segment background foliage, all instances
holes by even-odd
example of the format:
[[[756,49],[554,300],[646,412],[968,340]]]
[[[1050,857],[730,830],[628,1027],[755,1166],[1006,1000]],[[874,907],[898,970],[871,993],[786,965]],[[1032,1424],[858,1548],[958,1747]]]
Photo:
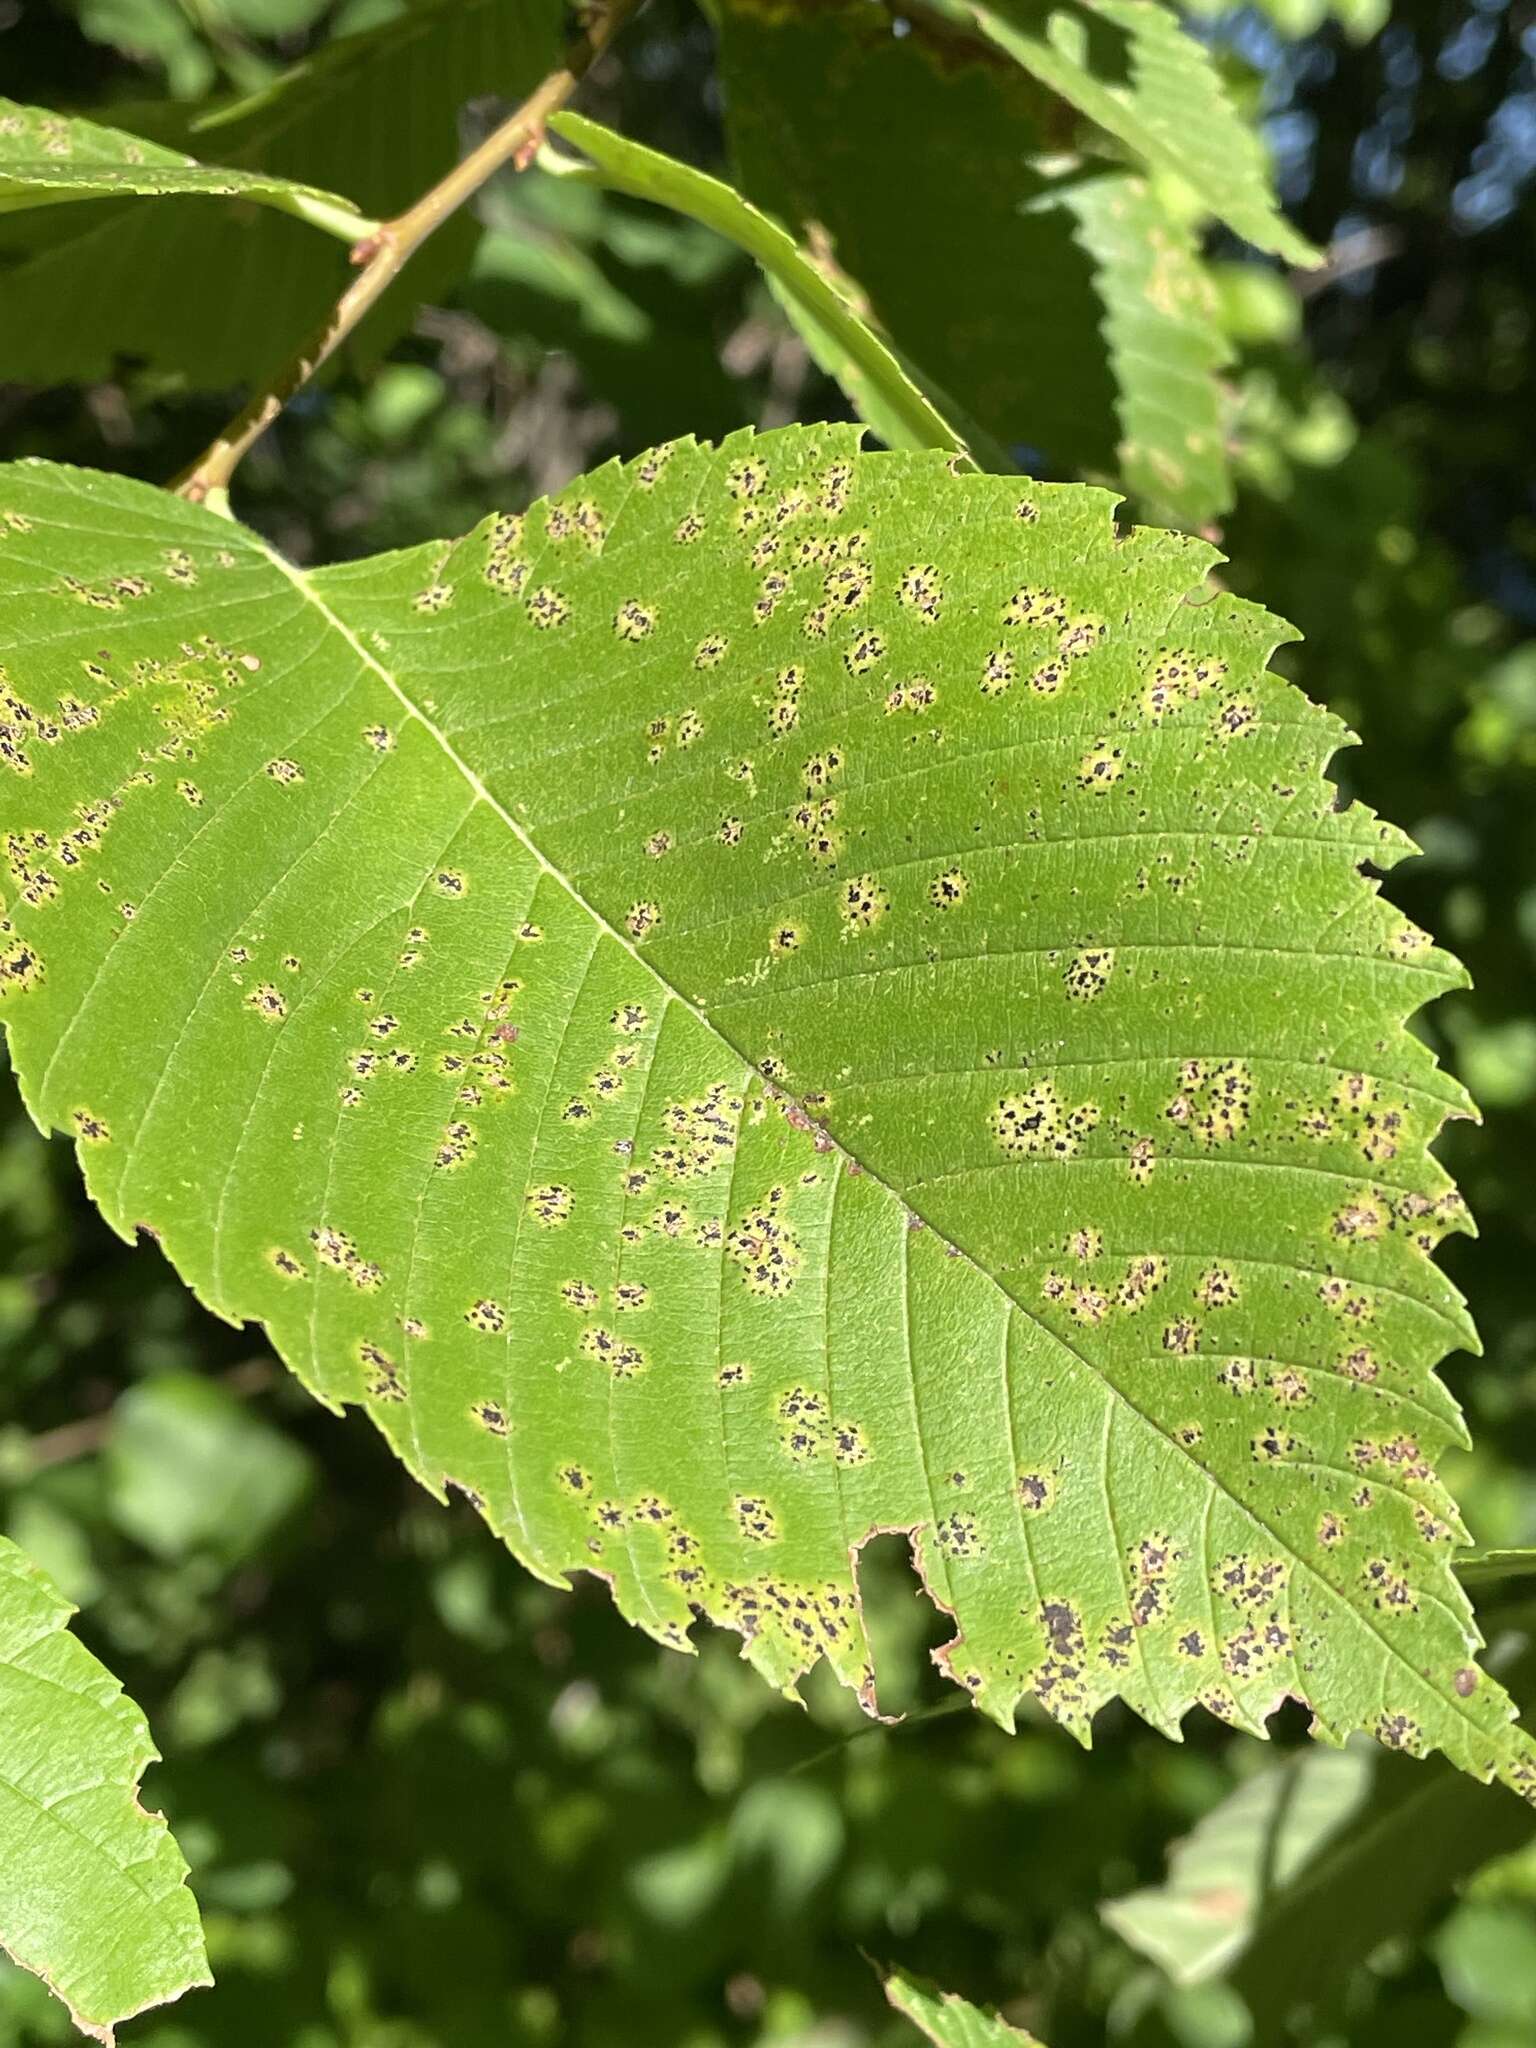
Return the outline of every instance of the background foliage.
[[[890,1544],[869,1576],[888,1704],[916,1710],[900,1729],[871,1729],[819,1680],[803,1715],[772,1698],[717,1637],[683,1661],[630,1632],[595,1585],[560,1597],[518,1575],[469,1511],[435,1508],[369,1433],[327,1417],[243,1336],[203,1316],[164,1267],[121,1246],[87,1208],[69,1160],[9,1111],[0,1158],[0,1521],[83,1607],[77,1631],[125,1682],[170,1757],[147,1781],[193,1865],[219,1988],[131,2028],[146,2048],[261,2042],[303,2048],[435,2048],[465,2041],[873,2044],[911,2039],[857,1949],[999,2006],[1049,2043],[1446,2042],[1513,2048],[1536,2026],[1536,1860],[1519,1807],[1395,1758],[1369,1759],[1321,1805],[1377,1824],[1305,1837],[1305,1805],[1270,1757],[1199,1718],[1181,1751],[1111,1711],[1090,1758],[1035,1720],[1012,1741],[955,1707],[925,1652],[943,1632]],[[1273,2],[1207,22],[1220,61],[1263,108],[1291,218],[1331,264],[1297,278],[1215,244],[1213,316],[1228,363],[1229,579],[1302,627],[1305,685],[1367,740],[1339,765],[1350,786],[1424,845],[1390,893],[1469,963],[1477,989],[1439,1003],[1424,1026],[1485,1107],[1485,1125],[1453,1127],[1443,1148],[1483,1231],[1441,1255],[1477,1310],[1487,1353],[1448,1368],[1478,1444],[1446,1471],[1481,1542],[1536,1542],[1536,1342],[1526,1164],[1535,1141],[1536,510],[1523,451],[1531,411],[1536,30],[1521,6]],[[242,469],[241,512],[299,560],[329,560],[438,536],[670,435],[846,413],[747,259],[702,227],[584,184],[530,179],[492,189],[469,275],[445,269],[375,375],[362,356],[294,408]],[[174,144],[208,95],[257,89],[287,63],[395,10],[371,0],[0,0],[0,80],[9,96],[115,119],[146,100]],[[153,361],[81,384],[0,387],[6,448],[165,479],[206,443],[231,401]],[[1168,1845],[1237,1792],[1282,1803],[1298,1833],[1264,1873],[1229,1844],[1227,1910],[1279,1929],[1208,1973],[1102,1903],[1163,1882]],[[709,171],[727,167],[715,36],[699,14],[658,0],[583,94],[583,110]],[[32,1979],[0,1975],[0,2044],[65,2040],[69,2023]],[[1100,387],[1077,406],[1108,462],[1115,394]],[[388,206],[335,152],[318,183]],[[1520,1610],[1500,1615],[1519,1690]],[[1288,1755],[1302,1731],[1282,1715],[1275,1740]],[[1340,1863],[1354,1835],[1379,1852]]]

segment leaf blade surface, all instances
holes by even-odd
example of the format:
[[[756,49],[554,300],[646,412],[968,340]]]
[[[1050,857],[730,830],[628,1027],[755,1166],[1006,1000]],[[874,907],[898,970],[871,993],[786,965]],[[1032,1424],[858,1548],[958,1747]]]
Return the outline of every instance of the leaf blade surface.
[[[876,1529],[908,1529],[927,1587],[959,1624],[940,1661],[1001,1721],[1030,1693],[1077,1733],[1116,1695],[1171,1733],[1193,1702],[1254,1730],[1289,1691],[1335,1740],[1354,1728],[1524,1783],[1525,1739],[1472,1659],[1472,1619],[1448,1564],[1460,1526],[1432,1460],[1462,1426],[1431,1365],[1472,1330],[1429,1254],[1462,1214],[1426,1143],[1464,1100],[1402,1020],[1457,973],[1361,876],[1408,848],[1322,776],[1343,729],[1262,666],[1283,629],[1249,604],[1197,594],[1212,552],[1182,535],[1113,531],[1104,493],[953,474],[934,456],[861,456],[851,429],[817,428],[658,451],[457,543],[303,575],[244,532],[138,486],[29,465],[8,471],[10,724],[13,911],[0,964],[15,1059],[35,1117],[77,1135],[93,1194],[120,1230],[148,1223],[205,1301],[258,1320],[321,1399],[366,1407],[419,1478],[468,1491],[526,1565],[551,1580],[598,1570],[632,1620],[679,1646],[698,1613],[739,1629],[763,1674],[787,1687],[819,1656],[872,1698],[853,1559]]]
[[[137,1805],[141,1771],[157,1757],[141,1712],[66,1627],[72,1609],[35,1565],[10,1540],[0,1537],[0,1723],[6,1732],[0,1781],[0,1946],[20,1965],[44,1979],[84,2033],[110,2045],[116,2023],[210,1981],[195,1902],[186,1887],[186,1864],[162,1819]]]

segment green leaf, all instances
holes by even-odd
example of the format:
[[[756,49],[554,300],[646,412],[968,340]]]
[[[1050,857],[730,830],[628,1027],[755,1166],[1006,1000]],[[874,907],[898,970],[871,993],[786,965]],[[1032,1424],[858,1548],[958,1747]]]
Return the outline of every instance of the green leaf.
[[[963,1999],[896,1970],[884,1980],[887,2000],[896,2011],[913,2021],[923,2035],[939,2048],[1009,2048],[1009,2044],[1025,2044],[1025,2048],[1039,2048],[1032,2035],[980,2010]]]
[[[1497,1596],[1505,1600],[1527,1598],[1536,1590],[1536,1548],[1493,1548],[1465,1552],[1456,1559],[1457,1576],[1465,1586],[1475,1591],[1487,1591],[1489,1598]]]
[[[1438,1758],[1423,1768],[1352,1742],[1342,1751],[1296,1753],[1257,1772],[1209,1813],[1170,1854],[1167,1880],[1104,1905],[1101,1916],[1128,1944],[1157,1964],[1174,1982],[1190,1986],[1222,1975],[1246,2002],[1260,2042],[1311,2038],[1339,2006],[1350,1976],[1386,1941],[1413,1936],[1434,1907],[1482,1865],[1530,1840],[1536,1821],[1529,1809],[1469,1780]],[[1518,1697],[1530,1695],[1529,1652],[1520,1671],[1507,1674]]]
[[[116,2023],[211,1981],[184,1861],[162,1819],[141,1809],[136,1796],[143,1769],[158,1757],[142,1715],[111,1676],[66,1629],[71,1607],[13,1542],[0,1537],[0,1928],[0,1947],[19,1965],[39,1976],[67,2006],[80,2031],[110,2045]]]
[[[1224,408],[1216,374],[1232,357],[1216,321],[1216,294],[1198,255],[1193,236],[1146,180],[1124,173],[1074,181],[1062,192],[1060,203],[1077,221],[1080,242],[1096,262],[1096,285],[1106,305],[1103,330],[1119,395],[1117,408],[1122,437],[1117,450],[1117,469],[1127,488],[1145,501],[1200,522],[1229,509],[1232,497],[1224,438]]]
[[[939,455],[859,454],[855,429],[822,426],[663,449],[453,543],[304,574],[241,528],[135,483],[28,463],[0,472],[9,709],[1,723],[12,900],[0,961],[13,1059],[35,1120],[75,1134],[91,1192],[119,1231],[149,1227],[205,1302],[255,1321],[322,1400],[364,1407],[424,1484],[466,1492],[528,1567],[553,1583],[593,1570],[638,1625],[681,1647],[697,1615],[738,1630],[757,1670],[787,1689],[821,1656],[868,1701],[873,1690],[852,1559],[876,1530],[907,1530],[926,1586],[958,1627],[939,1661],[1002,1724],[1028,1694],[1079,1735],[1115,1696],[1170,1733],[1193,1703],[1254,1731],[1286,1694],[1305,1700],[1330,1741],[1358,1728],[1526,1787],[1532,1770],[1506,1696],[1472,1662],[1473,1617],[1450,1567],[1461,1522],[1433,1467],[1463,1425],[1432,1364],[1473,1330],[1431,1252],[1464,1211],[1426,1147],[1465,1099],[1405,1021],[1460,974],[1366,879],[1410,848],[1323,776],[1345,728],[1263,667],[1284,627],[1204,583],[1214,552],[1186,535],[1115,529],[1106,493],[954,473]]]
[[[1148,168],[1178,175],[1211,213],[1253,244],[1303,266],[1321,262],[1320,253],[1287,222],[1277,207],[1261,143],[1233,106],[1207,51],[1158,0],[1083,0],[1083,4],[1049,8],[1034,0],[956,0],[945,10],[967,19],[1032,76],[1121,143]]]
[[[0,98],[0,214],[66,201],[125,196],[192,196],[245,198],[292,215],[350,243],[373,231],[378,225],[337,195],[259,172],[210,168],[190,157],[117,130]]]
[[[163,1373],[124,1392],[114,1405],[106,1459],[106,1491],[116,1524],[159,1557],[174,1558],[202,1549],[232,1565],[256,1551],[308,1492],[310,1473],[303,1451],[286,1435],[260,1420],[226,1387],[191,1374]]]
[[[1315,33],[1331,19],[1337,21],[1351,42],[1366,43],[1379,33],[1390,18],[1390,0],[1259,0],[1260,9],[1284,35],[1297,40]],[[1223,0],[1189,0],[1189,12],[1206,17],[1219,17],[1229,12]]]
[[[1158,510],[1193,524],[1214,518],[1229,502],[1216,370],[1228,354],[1191,234],[1146,180],[1117,168],[1061,167],[1046,155],[1035,89],[982,45],[987,62],[961,61],[917,26],[903,39],[867,30],[859,7],[774,18],[733,7],[721,16],[721,45],[731,147],[744,190],[847,277],[927,389],[962,392],[982,431],[1008,448],[1042,451],[1051,467],[1122,478]]]
[[[104,377],[125,356],[214,388],[271,372],[323,318],[348,280],[344,256],[269,206],[247,209],[101,199],[0,219],[0,286],[8,315],[0,332],[0,378],[47,384]],[[459,153],[456,114],[464,100],[491,92],[519,99],[559,61],[558,10],[553,0],[423,0],[373,29],[335,41],[264,89],[228,106],[197,113],[154,139],[241,173],[348,193],[367,215],[388,219],[451,168]],[[420,300],[439,291],[466,266],[477,232],[472,218],[463,214],[434,236],[362,329],[364,352],[378,350],[410,321]]]
[[[755,260],[773,283],[805,334],[820,366],[841,384],[861,415],[892,448],[914,450],[929,448],[972,454],[962,432],[938,410],[850,301],[789,235],[725,183],[576,115],[555,116],[550,128],[582,150],[610,189],[672,209],[723,235]],[[581,175],[580,169],[545,157],[546,166],[561,175]]]

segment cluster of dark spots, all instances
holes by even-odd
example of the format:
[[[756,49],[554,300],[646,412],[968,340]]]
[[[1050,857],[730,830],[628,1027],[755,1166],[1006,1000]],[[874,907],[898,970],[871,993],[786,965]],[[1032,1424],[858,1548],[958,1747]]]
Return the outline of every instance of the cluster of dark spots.
[[[1020,1472],[1017,1478],[1016,1489],[1019,1506],[1027,1512],[1042,1513],[1054,1506],[1057,1498],[1057,1482],[1054,1475],[1045,1471]]]
[[[1217,1310],[1234,1305],[1239,1300],[1240,1292],[1236,1277],[1227,1267],[1214,1266],[1202,1274],[1194,1289],[1195,1299],[1208,1309]]]
[[[1251,1112],[1253,1093],[1252,1071],[1244,1061],[1227,1060],[1211,1063],[1195,1059],[1181,1063],[1178,1091],[1165,1108],[1165,1119],[1209,1149],[1233,1140],[1246,1128]]]
[[[928,894],[930,902],[935,909],[946,910],[957,908],[964,902],[969,890],[969,880],[964,871],[957,866],[951,866],[933,877],[928,884]]]
[[[643,1370],[648,1361],[639,1347],[617,1336],[613,1331],[602,1326],[591,1326],[583,1331],[578,1341],[578,1347],[583,1355],[607,1367],[615,1378],[632,1378]]]
[[[1068,1725],[1081,1719],[1087,1710],[1088,1696],[1085,1680],[1087,1653],[1081,1618],[1077,1608],[1066,1601],[1046,1600],[1039,1606],[1035,1623],[1045,1638],[1045,1655],[1029,1677],[1029,1688],[1045,1710],[1058,1720]]]
[[[1060,623],[1067,618],[1067,607],[1064,599],[1058,594],[1042,587],[1025,585],[1018,588],[1007,601],[1002,610],[1002,624],[1012,627],[1035,627]]]
[[[1212,730],[1219,741],[1228,742],[1234,739],[1249,736],[1258,730],[1258,709],[1251,699],[1233,696],[1225,699],[1212,720]]]
[[[845,844],[843,834],[836,824],[839,808],[838,799],[831,797],[824,797],[816,801],[806,800],[793,807],[787,817],[792,832],[811,859],[821,866],[834,866]]]
[[[812,1459],[822,1450],[829,1418],[827,1402],[822,1394],[798,1385],[781,1397],[777,1411],[781,1427],[779,1435],[780,1447],[792,1461],[799,1463]]]
[[[1261,1621],[1247,1622],[1223,1640],[1221,1652],[1222,1665],[1228,1677],[1239,1684],[1252,1682],[1262,1676],[1278,1658],[1289,1653],[1292,1643],[1290,1631],[1280,1620],[1276,1612]]]
[[[1123,748],[1104,742],[1090,749],[1081,758],[1076,772],[1079,789],[1093,793],[1104,793],[1120,780],[1123,773]]]
[[[1277,1423],[1272,1423],[1263,1429],[1250,1440],[1250,1451],[1255,1462],[1262,1463],[1281,1462],[1296,1455],[1300,1448],[1298,1440],[1289,1434]]]
[[[919,676],[890,690],[884,700],[883,708],[887,716],[904,710],[918,712],[930,709],[937,701],[938,692],[934,685],[924,677]]]
[[[1351,1286],[1338,1276],[1331,1276],[1318,1285],[1318,1298],[1327,1308],[1357,1324],[1372,1321],[1374,1314],[1374,1306],[1369,1296],[1364,1292],[1352,1291]]]
[[[1134,1629],[1130,1621],[1117,1617],[1104,1625],[1100,1635],[1099,1659],[1110,1670],[1122,1670],[1128,1667],[1130,1660],[1130,1647],[1134,1641]]]
[[[736,1495],[732,1504],[740,1532],[749,1541],[767,1543],[778,1540],[779,1533],[775,1513],[768,1501],[760,1496]]]
[[[1348,1521],[1335,1511],[1327,1510],[1319,1518],[1316,1528],[1317,1541],[1323,1548],[1332,1549],[1342,1543],[1348,1531]]]
[[[851,462],[841,461],[830,465],[820,476],[818,500],[821,509],[828,517],[839,517],[847,507],[854,481],[854,471]]]
[[[110,1130],[105,1120],[98,1115],[84,1108],[76,1108],[71,1113],[71,1121],[78,1139],[83,1142],[93,1144],[105,1144],[110,1142]]]
[[[1384,1203],[1370,1190],[1364,1190],[1341,1206],[1331,1219],[1330,1230],[1334,1238],[1351,1242],[1373,1242],[1380,1237],[1387,1223],[1387,1215]]]
[[[464,1311],[464,1319],[471,1328],[482,1334],[491,1335],[501,1334],[506,1329],[506,1316],[504,1306],[494,1298],[482,1297],[471,1303]]]
[[[525,587],[529,574],[529,565],[519,554],[524,534],[524,519],[519,515],[502,515],[494,517],[488,529],[486,556],[483,572],[485,581],[502,596],[517,597]]]
[[[939,618],[942,610],[943,590],[942,578],[936,565],[930,563],[910,565],[898,582],[897,595],[902,605],[924,623],[935,623]]]
[[[693,1100],[668,1104],[661,1117],[665,1138],[651,1153],[652,1169],[674,1182],[700,1179],[709,1175],[730,1156],[735,1146],[743,1100],[721,1081]]]
[[[1130,1144],[1127,1153],[1127,1169],[1134,1185],[1144,1186],[1150,1182],[1156,1163],[1156,1147],[1153,1139],[1146,1137],[1135,1137]]]
[[[571,617],[571,606],[564,594],[551,586],[545,585],[533,590],[525,603],[525,615],[538,630],[549,630],[563,625]]]
[[[725,475],[726,492],[739,501],[756,499],[765,488],[769,479],[768,467],[760,458],[748,457],[734,463]]]
[[[1411,1582],[1411,1567],[1407,1561],[1378,1557],[1368,1561],[1362,1571],[1361,1583],[1372,1598],[1372,1604],[1378,1611],[1391,1614],[1414,1613],[1418,1611],[1419,1603]]]
[[[865,874],[850,878],[839,889],[839,911],[845,925],[849,930],[867,930],[880,922],[890,908],[890,895],[876,875]]]
[[[1423,1749],[1422,1733],[1419,1723],[1407,1714],[1399,1712],[1385,1712],[1376,1722],[1372,1731],[1378,1741],[1390,1749],[1402,1750],[1412,1754],[1421,1754]]]
[[[562,1227],[569,1219],[574,1207],[574,1196],[570,1187],[560,1184],[548,1184],[529,1190],[525,1198],[526,1211],[542,1228]]]
[[[301,1280],[308,1277],[307,1269],[292,1253],[281,1247],[271,1247],[267,1254],[268,1262],[284,1279]]]
[[[1096,999],[1107,986],[1114,970],[1115,954],[1113,948],[1093,947],[1081,951],[1070,960],[1063,974],[1063,985],[1069,999],[1086,1002]]]
[[[1080,659],[1100,646],[1107,635],[1107,627],[1103,620],[1092,614],[1080,614],[1066,620],[1057,636],[1057,649],[1063,659],[1069,662]]]
[[[855,678],[865,675],[884,659],[887,649],[885,640],[877,630],[869,629],[855,637],[843,651],[842,660],[849,675]]]
[[[1161,1289],[1167,1277],[1167,1260],[1159,1254],[1144,1254],[1132,1258],[1116,1291],[1116,1304],[1130,1314],[1139,1311],[1153,1295]]]
[[[955,1513],[936,1522],[935,1534],[940,1549],[946,1557],[956,1560],[976,1560],[986,1556],[987,1546],[976,1515],[968,1513]]]
[[[320,1261],[332,1269],[343,1273],[359,1291],[374,1292],[382,1283],[385,1274],[376,1262],[363,1259],[349,1235],[323,1223],[311,1229],[307,1235]]]
[[[1067,1112],[1052,1081],[1040,1080],[1023,1095],[1000,1098],[989,1120],[994,1137],[1004,1152],[1013,1157],[1052,1156],[1065,1159],[1075,1154],[1082,1139],[1096,1127],[1099,1117],[1098,1106],[1087,1102]]]
[[[434,1153],[433,1163],[436,1170],[455,1171],[473,1157],[478,1139],[474,1127],[468,1120],[458,1119],[446,1124]]]
[[[737,1387],[747,1384],[751,1377],[751,1369],[748,1364],[741,1362],[733,1362],[721,1366],[716,1375],[716,1383],[720,1388]]]
[[[867,602],[874,578],[868,563],[862,560],[848,560],[836,564],[828,570],[823,580],[823,598],[833,612],[850,613],[860,608]]]
[[[772,1189],[766,1202],[744,1213],[725,1237],[725,1251],[742,1271],[743,1282],[751,1293],[767,1298],[781,1298],[793,1289],[804,1259],[799,1237],[776,1212],[782,1190]]]
[[[267,1021],[277,1023],[284,1021],[288,1013],[286,998],[274,984],[263,982],[248,993],[244,1000],[246,1005]]]
[[[1153,725],[1160,724],[1164,718],[1183,704],[1195,701],[1227,672],[1227,664],[1220,659],[1198,656],[1185,649],[1163,650],[1156,656],[1146,673],[1147,679],[1141,695],[1141,709]]]
[[[407,1391],[398,1363],[378,1345],[368,1340],[362,1340],[356,1346],[356,1355],[365,1372],[365,1392],[372,1398],[389,1402],[400,1402],[406,1399]]]
[[[649,637],[654,632],[657,621],[656,609],[643,603],[638,598],[630,597],[623,602],[614,615],[613,630],[620,641],[637,642]]]
[[[997,646],[990,650],[984,660],[978,688],[984,697],[993,698],[1006,694],[1017,676],[1017,659],[1006,646]]]

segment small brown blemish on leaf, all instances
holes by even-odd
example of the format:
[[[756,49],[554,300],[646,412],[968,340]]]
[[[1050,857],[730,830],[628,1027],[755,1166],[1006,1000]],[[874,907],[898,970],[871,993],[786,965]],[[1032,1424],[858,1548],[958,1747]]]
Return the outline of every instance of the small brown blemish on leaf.
[[[548,1184],[530,1190],[525,1198],[526,1209],[536,1222],[546,1229],[563,1226],[569,1219],[574,1207],[574,1197],[570,1188],[560,1184]]]

